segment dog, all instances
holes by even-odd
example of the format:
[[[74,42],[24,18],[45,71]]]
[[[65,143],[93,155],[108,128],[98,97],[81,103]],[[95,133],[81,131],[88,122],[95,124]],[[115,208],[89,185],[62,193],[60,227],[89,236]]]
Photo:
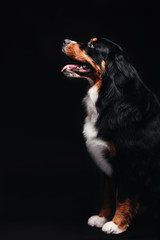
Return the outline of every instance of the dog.
[[[100,228],[106,233],[118,234],[126,231],[131,224],[134,217],[139,211],[142,205],[144,206],[148,204],[153,205],[153,194],[156,194],[156,200],[159,201],[157,192],[159,189],[158,184],[160,172],[160,105],[158,99],[147,86],[143,83],[136,70],[131,63],[127,54],[119,45],[105,38],[96,37],[91,39],[86,43],[81,43],[67,39],[64,40],[62,47],[63,53],[75,64],[69,64],[63,67],[61,71],[66,77],[81,78],[86,78],[89,82],[90,86],[83,101],[85,105],[87,114],[84,124],[83,133],[88,151],[95,162],[104,173],[105,177],[104,190],[104,197],[102,207],[99,214],[93,216],[88,219],[88,225]]]

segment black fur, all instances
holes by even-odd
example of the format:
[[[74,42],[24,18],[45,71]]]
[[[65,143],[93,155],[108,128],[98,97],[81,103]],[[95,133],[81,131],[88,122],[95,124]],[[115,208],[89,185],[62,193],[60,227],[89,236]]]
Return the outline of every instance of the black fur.
[[[108,141],[114,143],[116,150],[116,156],[111,161],[114,171],[114,177],[119,189],[119,196],[122,200],[128,197],[135,198],[141,202],[154,204],[153,200],[159,201],[159,194],[160,164],[160,105],[156,97],[145,85],[141,80],[137,72],[130,62],[127,55],[120,46],[104,38],[98,38],[93,48],[91,49],[84,45],[83,47],[87,53],[94,61],[100,65],[101,61],[104,60],[106,64],[106,69],[102,79],[102,85],[100,89],[98,100],[96,105],[99,116],[96,125],[98,129],[98,136],[107,142]]]

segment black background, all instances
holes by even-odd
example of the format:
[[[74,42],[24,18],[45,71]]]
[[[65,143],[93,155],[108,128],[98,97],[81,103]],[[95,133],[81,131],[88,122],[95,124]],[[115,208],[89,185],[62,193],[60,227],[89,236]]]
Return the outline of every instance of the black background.
[[[101,199],[103,175],[94,164],[87,153],[81,132],[83,124],[84,112],[81,102],[85,95],[88,84],[85,79],[67,79],[61,73],[61,68],[67,63],[61,51],[62,42],[64,38],[80,41],[86,41],[98,35],[108,38],[118,43],[125,49],[144,82],[160,97],[159,72],[159,7],[154,1],[136,1],[110,0],[84,1],[61,1],[49,3],[40,2],[28,5],[15,5],[2,6],[1,33],[1,68],[0,91],[0,118],[1,122],[0,135],[1,139],[0,152],[0,239],[10,239],[16,237],[16,239],[141,239],[156,239],[156,225],[149,222],[147,218],[138,219],[127,233],[121,236],[108,236],[98,230],[87,227],[86,223],[89,216],[97,213],[100,207]]]

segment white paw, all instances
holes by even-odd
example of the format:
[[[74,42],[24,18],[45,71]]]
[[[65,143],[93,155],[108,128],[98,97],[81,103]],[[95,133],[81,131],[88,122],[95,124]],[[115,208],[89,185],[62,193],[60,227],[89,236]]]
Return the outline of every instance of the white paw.
[[[107,221],[108,220],[104,217],[100,217],[97,215],[93,215],[95,216],[91,216],[88,220],[88,225],[94,227],[94,226],[100,228],[104,227],[103,226]]]
[[[103,228],[102,226],[102,231],[104,231],[106,233],[119,234],[123,232],[123,230],[119,229],[117,225],[111,221],[107,222],[109,223],[104,224]]]

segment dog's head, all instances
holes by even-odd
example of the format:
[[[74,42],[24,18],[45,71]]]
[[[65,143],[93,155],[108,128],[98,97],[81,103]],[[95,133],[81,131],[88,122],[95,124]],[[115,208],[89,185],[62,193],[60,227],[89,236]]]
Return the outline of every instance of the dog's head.
[[[85,43],[81,43],[67,39],[65,39],[63,43],[62,50],[75,64],[69,64],[63,67],[62,71],[65,75],[69,77],[80,78],[87,78],[92,85],[101,80],[109,78],[110,80],[114,81],[119,85],[123,85],[128,80],[134,77],[135,73],[136,73],[134,68],[129,62],[128,58],[126,54],[119,45],[116,44],[111,41],[104,38],[92,38],[89,42]]]

